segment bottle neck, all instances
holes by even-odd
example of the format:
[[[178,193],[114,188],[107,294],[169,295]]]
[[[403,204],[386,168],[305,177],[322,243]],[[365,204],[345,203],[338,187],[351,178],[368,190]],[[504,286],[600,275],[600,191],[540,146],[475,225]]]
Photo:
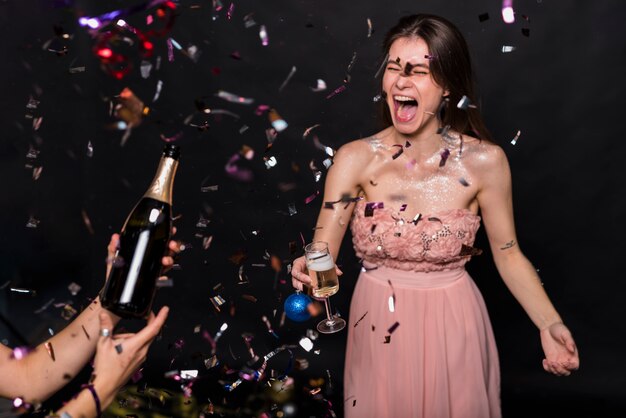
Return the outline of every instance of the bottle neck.
[[[150,186],[144,195],[144,197],[151,198],[171,205],[172,201],[172,193],[174,178],[178,165],[178,161],[170,157],[162,157],[155,176]]]

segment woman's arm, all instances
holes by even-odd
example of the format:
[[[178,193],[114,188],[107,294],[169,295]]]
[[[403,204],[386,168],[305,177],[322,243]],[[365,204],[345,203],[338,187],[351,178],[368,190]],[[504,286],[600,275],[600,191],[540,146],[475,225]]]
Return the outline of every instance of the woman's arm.
[[[19,360],[11,358],[11,349],[0,344],[0,396],[8,398],[22,397],[25,401],[32,403],[45,400],[75,377],[92,357],[99,337],[100,323],[99,317],[101,313],[109,316],[113,326],[118,322],[119,318],[102,307],[97,297],[88,307],[61,331],[43,343],[39,345],[27,356]],[[108,247],[109,259],[114,253],[120,236],[114,233]],[[170,240],[169,247],[173,254],[179,251],[178,243]],[[170,266],[173,262],[172,257],[168,256],[162,260],[164,267]],[[110,264],[107,268],[107,275],[110,268]]]
[[[322,206],[317,221],[313,240],[327,242],[333,259],[337,260],[338,253],[344,236],[351,219],[355,204],[355,200],[360,190],[361,174],[367,165],[367,145],[360,141],[353,141],[341,147],[334,156],[333,163],[327,174],[324,191]],[[302,290],[302,283],[310,285],[310,279],[307,273],[304,258],[300,257],[294,261],[292,272],[292,283],[295,288]],[[327,201],[331,206],[326,206]]]
[[[563,324],[561,318],[548,297],[543,287],[535,269],[522,252],[517,242],[515,231],[513,213],[510,169],[505,155],[501,148],[493,146],[489,150],[481,168],[482,176],[481,186],[477,197],[496,266],[506,285],[540,331],[545,354],[544,367],[548,371],[558,374],[567,374],[578,367],[578,354],[571,334]]]

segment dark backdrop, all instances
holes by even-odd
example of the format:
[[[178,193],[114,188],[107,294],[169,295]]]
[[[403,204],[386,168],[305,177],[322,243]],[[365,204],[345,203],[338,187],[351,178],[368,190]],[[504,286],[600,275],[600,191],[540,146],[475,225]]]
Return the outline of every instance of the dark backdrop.
[[[303,131],[312,126],[321,143],[336,149],[347,141],[372,134],[377,128],[373,98],[378,92],[381,39],[386,31],[402,15],[419,11],[441,14],[459,26],[469,42],[476,69],[482,110],[489,126],[510,159],[513,174],[516,221],[520,245],[539,271],[548,292],[575,336],[583,359],[580,371],[566,379],[544,374],[538,332],[501,282],[487,251],[467,266],[483,292],[493,321],[501,359],[504,416],[559,416],[616,417],[625,415],[623,274],[619,263],[625,248],[623,170],[626,147],[622,137],[625,6],[617,2],[517,1],[515,24],[503,24],[498,1],[264,1],[236,0],[229,20],[229,3],[180,0],[177,21],[165,38],[155,38],[150,77],[140,76],[140,56],[130,48],[131,73],[119,81],[101,69],[92,49],[95,40],[77,24],[78,16],[98,14],[138,2],[73,0],[0,1],[1,87],[0,196],[0,312],[14,327],[0,326],[1,341],[11,346],[38,343],[68,323],[62,316],[66,303],[79,310],[103,286],[105,247],[153,176],[165,137],[174,137],[183,150],[173,198],[179,238],[189,247],[179,258],[180,268],[170,273],[175,286],[160,290],[156,304],[173,307],[162,337],[154,344],[138,385],[180,393],[180,384],[163,376],[169,370],[198,369],[200,378],[192,388],[198,404],[212,403],[229,414],[241,407],[272,409],[263,384],[246,383],[229,393],[223,389],[251,359],[242,336],[251,337],[251,346],[260,357],[284,344],[296,344],[318,320],[281,323],[283,300],[292,292],[287,267],[310,239],[322,198],[306,199],[322,191],[325,155]],[[265,380],[288,372],[296,381],[290,393],[302,416],[325,416],[330,406],[341,417],[344,333],[317,338],[313,352],[297,348],[270,359]],[[127,86],[152,109],[122,147],[123,132],[109,127],[118,120],[110,113],[110,101]],[[345,317],[359,266],[346,238],[338,263],[346,271],[333,305]],[[260,104],[274,108],[289,125],[268,148],[266,130],[271,127],[267,113],[254,114]],[[245,145],[255,150],[252,160],[240,159],[236,166],[253,174],[250,182],[229,176],[224,166]],[[208,370],[203,363],[212,351],[202,332],[214,335],[224,321],[230,325],[216,346],[220,365]],[[214,96],[220,90],[255,99],[252,105],[230,103]],[[48,405],[53,407],[77,390],[82,375]],[[141,28],[150,10],[137,13],[126,20]],[[171,37],[188,53],[173,48],[173,60],[168,59],[166,38]],[[308,369],[294,370],[290,357],[308,360]],[[259,35],[260,24],[266,26],[270,43],[263,47]],[[218,294],[226,300],[219,313],[209,299]],[[195,101],[200,98],[214,113],[199,114]],[[194,124],[209,122],[205,131],[183,124],[190,114]],[[271,255],[283,262],[278,272],[269,265]],[[329,88],[323,92],[311,91],[322,78]],[[268,317],[277,336],[270,335],[262,316]],[[34,290],[36,294],[12,293],[11,287]],[[83,287],[75,296],[67,288],[72,282]],[[263,159],[275,157],[277,164],[268,170]],[[34,110],[26,108],[30,97],[40,102]],[[159,99],[153,101],[159,80],[163,83]],[[65,40],[55,35],[55,29],[72,36]],[[519,129],[521,134],[516,146],[509,143]],[[486,238],[481,234],[478,245],[487,250]],[[293,66],[298,70],[281,89]],[[323,390],[315,397],[309,392],[318,385]],[[502,46],[516,47],[513,52],[502,53]],[[318,182],[311,166],[323,172]],[[257,23],[246,29],[244,17]],[[328,98],[340,85],[347,88]],[[32,217],[37,227],[26,227]],[[131,330],[139,324],[123,323]],[[38,130],[32,125],[42,117]]]

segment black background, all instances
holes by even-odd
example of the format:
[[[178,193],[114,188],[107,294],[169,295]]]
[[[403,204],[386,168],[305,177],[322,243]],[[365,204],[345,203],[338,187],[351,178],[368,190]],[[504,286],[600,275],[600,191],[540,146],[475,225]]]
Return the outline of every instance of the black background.
[[[538,332],[503,285],[487,251],[467,266],[486,298],[501,357],[504,416],[626,416],[624,309],[623,258],[626,204],[623,189],[626,146],[622,136],[626,6],[616,2],[558,2],[553,0],[515,1],[516,23],[504,25],[497,1],[236,1],[231,19],[227,17],[230,1],[219,12],[210,1],[180,1],[175,25],[165,38],[156,38],[150,77],[140,77],[138,53],[128,56],[135,68],[121,81],[103,71],[92,51],[94,39],[76,23],[80,15],[95,15],[138,2],[1,0],[0,5],[1,84],[0,195],[0,312],[31,345],[40,342],[67,323],[60,315],[66,302],[79,309],[104,285],[105,246],[152,179],[165,138],[177,135],[182,154],[173,197],[178,237],[190,247],[179,257],[180,269],[170,272],[175,286],[159,291],[156,307],[167,303],[172,310],[161,339],[154,344],[141,383],[178,392],[179,384],[162,376],[171,369],[198,369],[202,377],[192,388],[199,401],[235,409],[248,403],[262,385],[246,384],[226,394],[221,383],[234,381],[237,375],[203,367],[211,348],[195,327],[214,335],[224,321],[230,325],[217,347],[222,364],[238,371],[249,358],[241,333],[253,334],[252,347],[261,356],[284,344],[295,344],[318,320],[280,325],[283,300],[292,292],[286,265],[302,252],[302,240],[310,241],[322,197],[305,204],[305,199],[322,190],[324,177],[316,183],[311,162],[323,172],[325,155],[303,131],[313,125],[320,142],[335,149],[350,140],[373,134],[378,127],[373,99],[379,89],[375,74],[380,63],[382,37],[401,15],[418,12],[441,14],[459,26],[470,46],[477,75],[481,109],[490,129],[509,157],[513,174],[516,224],[520,246],[538,270],[552,300],[574,334],[581,353],[581,370],[569,378],[556,378],[543,372]],[[325,403],[304,393],[314,378],[325,377],[322,393],[342,416],[342,372],[346,331],[314,341],[319,354],[294,348],[294,357],[309,359],[309,369],[292,373],[296,381],[295,399],[301,415],[324,415]],[[110,99],[128,86],[152,111],[121,146],[123,132],[106,128],[117,120],[109,114]],[[331,300],[345,317],[359,267],[347,236],[338,263],[344,270],[340,293]],[[225,173],[226,162],[246,144],[255,151],[254,158],[237,162],[255,176],[251,182],[238,181]],[[289,125],[268,150],[265,130],[271,127],[267,115],[253,112],[261,103],[275,109]],[[225,109],[238,115],[198,115],[194,120],[207,120],[211,128],[203,132],[182,122],[197,110],[193,100],[202,97],[211,109]],[[175,49],[173,61],[168,61],[167,36],[187,48],[194,44],[201,52],[196,62]],[[54,35],[55,24],[73,36],[68,40],[55,39],[52,45],[66,45],[67,54],[57,54],[41,48]],[[219,89],[254,99],[252,106],[230,103],[214,96]],[[268,362],[278,376],[288,367],[289,354],[282,353]],[[2,325],[0,337],[8,346],[22,345],[21,337]],[[49,403],[51,407],[69,397],[81,384],[80,377]],[[144,27],[148,9],[126,19],[135,26]],[[346,89],[330,98],[326,97],[343,83],[356,52]],[[219,293],[227,302],[218,313],[209,299]],[[269,265],[268,254],[284,261],[278,274]],[[259,25],[266,25],[270,45],[261,46]],[[268,316],[279,338],[269,334],[261,316]],[[327,91],[312,92],[318,78],[328,83]],[[13,293],[11,287],[36,290],[36,296]],[[75,297],[66,289],[73,281],[83,287]],[[262,158],[274,156],[279,163],[268,170]],[[31,96],[41,103],[33,112],[25,108]],[[26,115],[44,118],[38,131]],[[153,103],[157,80],[164,82],[160,97]],[[243,17],[250,14],[257,25],[246,29]],[[34,162],[25,157],[31,147],[40,152]],[[283,89],[279,89],[294,65],[298,69]],[[241,265],[249,283],[237,285]],[[35,181],[29,163],[43,169]],[[203,237],[214,237],[209,249],[202,249]],[[31,216],[40,221],[36,228],[25,227]],[[477,246],[489,250],[483,232]],[[196,226],[201,217],[210,220],[206,228]],[[517,47],[512,53],[502,53],[504,44]],[[70,67],[86,66],[84,72],[70,73]],[[519,129],[521,134],[516,146],[509,143]],[[34,312],[54,298],[54,303],[40,313]],[[201,187],[217,185],[217,191],[201,191]],[[90,219],[92,232],[85,223],[83,213]],[[368,17],[374,26],[368,38]],[[132,330],[139,324],[123,323]]]

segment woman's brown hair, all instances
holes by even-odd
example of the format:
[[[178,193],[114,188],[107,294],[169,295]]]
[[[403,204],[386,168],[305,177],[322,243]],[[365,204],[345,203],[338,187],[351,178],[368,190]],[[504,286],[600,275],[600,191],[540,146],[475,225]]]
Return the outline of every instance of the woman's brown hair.
[[[464,109],[459,109],[457,105],[464,95],[468,97],[472,104],[476,104],[471,61],[468,46],[461,32],[449,21],[439,16],[424,14],[417,14],[403,17],[397,23],[386,35],[383,45],[384,53],[387,54],[393,42],[401,38],[422,38],[428,46],[430,57],[430,71],[435,82],[440,86],[449,91],[448,104],[443,107],[440,115],[443,126],[449,126],[459,133],[475,136],[481,139],[492,141],[491,135],[485,125],[478,109],[471,107]],[[385,100],[381,100],[383,121],[387,127],[392,124],[391,115]]]

